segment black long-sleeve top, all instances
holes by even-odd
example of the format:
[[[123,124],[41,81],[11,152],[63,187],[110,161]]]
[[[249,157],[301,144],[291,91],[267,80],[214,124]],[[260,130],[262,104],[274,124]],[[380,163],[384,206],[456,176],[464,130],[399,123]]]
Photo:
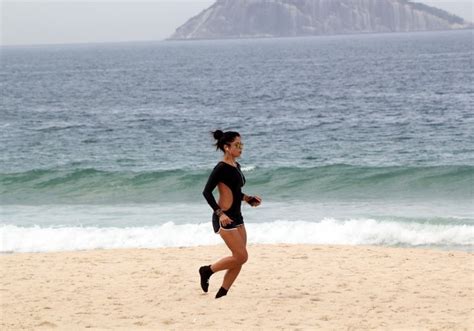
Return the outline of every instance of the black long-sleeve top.
[[[203,194],[210,207],[215,211],[220,208],[215,199],[212,193],[219,181],[228,186],[232,193],[233,197],[233,201],[231,207],[225,212],[234,215],[241,215],[241,202],[243,198],[243,194],[241,190],[245,183],[245,178],[240,169],[240,164],[237,162],[237,168],[222,161],[215,166],[215,167],[210,175],[203,191]]]

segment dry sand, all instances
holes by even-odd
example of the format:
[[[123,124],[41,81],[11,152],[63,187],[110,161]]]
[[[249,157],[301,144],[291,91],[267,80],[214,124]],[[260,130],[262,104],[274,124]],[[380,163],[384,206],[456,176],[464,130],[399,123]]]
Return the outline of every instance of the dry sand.
[[[473,253],[414,249],[370,247],[297,245],[249,245],[250,258],[227,297],[216,300],[214,296],[221,283],[223,272],[211,277],[210,294],[203,294],[199,286],[197,267],[229,254],[224,245],[208,247],[85,251],[72,252],[1,255],[1,329],[97,329],[148,330],[241,329],[254,330],[297,329],[310,330],[331,329],[342,330],[391,329],[436,330],[474,330]]]

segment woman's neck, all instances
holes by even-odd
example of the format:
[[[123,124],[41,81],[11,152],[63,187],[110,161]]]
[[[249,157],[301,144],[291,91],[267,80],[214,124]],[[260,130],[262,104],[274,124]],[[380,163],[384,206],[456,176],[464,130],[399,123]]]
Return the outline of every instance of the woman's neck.
[[[236,166],[236,161],[234,157],[228,155],[224,155],[223,161],[226,163],[230,164],[231,165]]]

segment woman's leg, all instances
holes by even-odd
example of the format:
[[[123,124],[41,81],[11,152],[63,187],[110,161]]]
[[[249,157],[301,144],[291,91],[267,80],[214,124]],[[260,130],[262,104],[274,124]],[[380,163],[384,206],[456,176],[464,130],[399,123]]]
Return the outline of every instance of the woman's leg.
[[[237,277],[241,269],[241,266],[247,261],[248,257],[246,246],[246,233],[243,225],[236,229],[227,231],[221,229],[220,234],[226,244],[231,251],[233,255],[221,259],[215,263],[209,266],[202,266],[199,270],[201,285],[204,292],[208,292],[209,280],[213,273],[224,270],[229,270],[224,277],[223,285],[222,286],[225,290],[229,289]]]
[[[241,270],[242,266],[242,264],[238,266],[231,269],[228,269],[224,277],[222,287],[228,290],[232,285],[235,280],[238,276]],[[247,239],[246,230],[244,225],[242,225],[237,227],[237,231],[242,239],[244,246],[246,246]]]
[[[222,230],[221,229],[220,234],[226,244],[231,251],[232,252],[232,256],[225,257],[211,265],[212,272],[216,272],[229,269],[232,269],[240,266],[246,262],[248,258],[248,255],[245,242],[240,233],[239,230],[232,230],[228,231]]]

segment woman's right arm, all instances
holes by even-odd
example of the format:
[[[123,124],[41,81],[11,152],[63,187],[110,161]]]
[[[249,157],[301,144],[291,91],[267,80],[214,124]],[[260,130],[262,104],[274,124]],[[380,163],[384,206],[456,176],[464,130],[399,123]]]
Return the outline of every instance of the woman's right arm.
[[[209,177],[207,182],[202,193],[204,197],[214,212],[220,209],[220,208],[215,199],[212,193],[219,181],[219,172],[220,167],[216,166],[213,170]]]
[[[220,223],[224,226],[234,221],[228,217],[220,208],[215,199],[212,193],[218,183],[221,179],[220,167],[219,165],[215,167],[208,180],[203,191],[203,195],[208,203],[211,207],[216,215],[218,216]]]

